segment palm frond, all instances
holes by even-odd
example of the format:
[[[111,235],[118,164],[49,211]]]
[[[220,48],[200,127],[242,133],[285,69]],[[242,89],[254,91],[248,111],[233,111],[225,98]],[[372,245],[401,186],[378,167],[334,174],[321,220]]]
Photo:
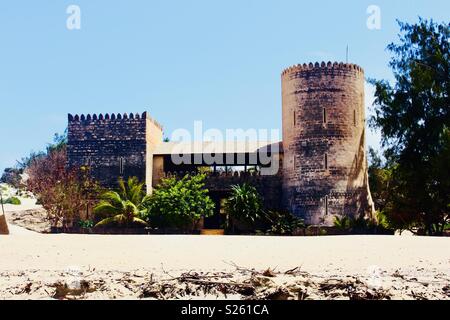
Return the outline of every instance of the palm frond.
[[[129,190],[129,196],[128,200],[129,200],[135,204],[137,205],[141,203],[144,196],[143,193],[143,189],[144,185],[143,183],[139,183],[137,184],[132,186]]]
[[[139,212],[139,211],[136,205],[132,202],[128,200],[123,203],[123,207],[125,212],[128,213],[132,214],[133,216],[138,214]]]
[[[124,224],[125,218],[122,214],[120,214],[115,216],[107,218],[106,218],[97,223],[94,227],[98,227],[107,226],[113,224]]]
[[[110,203],[114,206],[120,206],[121,202],[122,202],[122,198],[119,193],[118,193],[114,191],[108,191],[104,193],[101,195],[102,200],[106,201]]]
[[[127,226],[136,223],[144,225],[148,224],[140,218],[142,216],[141,211],[145,207],[143,206],[144,192],[143,193],[144,183],[139,183],[139,180],[135,177],[131,177],[125,182],[121,177],[118,182],[119,186],[118,191],[107,191],[102,195],[102,199],[94,209],[94,213],[100,218],[108,217],[95,225],[98,226],[104,226],[114,223]],[[149,197],[145,197],[145,200],[148,201]]]
[[[119,178],[118,183],[119,187],[119,191],[118,193],[121,197],[122,198],[127,199],[127,189],[125,185],[125,181],[121,178]]]
[[[119,213],[120,213],[121,209],[119,206],[119,208],[106,201],[102,200],[97,206],[95,206],[93,210],[94,214],[99,214],[106,215],[104,214],[111,215],[115,215]]]
[[[132,221],[133,223],[140,224],[146,226],[148,225],[147,222],[146,222],[143,220],[139,218],[135,217],[134,217]]]

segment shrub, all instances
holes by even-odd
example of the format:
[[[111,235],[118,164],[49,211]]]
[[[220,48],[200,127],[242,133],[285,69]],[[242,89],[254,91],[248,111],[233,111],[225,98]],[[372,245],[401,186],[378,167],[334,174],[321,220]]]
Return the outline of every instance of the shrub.
[[[80,228],[85,229],[89,229],[94,227],[94,222],[91,220],[81,220],[77,222],[79,223],[78,224]]]
[[[346,216],[340,217],[335,217],[334,226],[338,229],[345,232],[350,233],[382,233],[389,232],[394,230],[391,226],[386,216],[380,212],[377,212],[377,219],[373,220],[362,217],[356,219],[352,217]]]
[[[296,230],[300,228],[305,228],[304,220],[298,218],[291,213],[286,211],[270,211],[266,214],[266,218],[270,226],[269,232],[274,234],[283,235],[293,235]]]
[[[214,214],[214,203],[208,195],[208,190],[204,188],[204,181],[207,175],[201,174],[195,175],[186,175],[181,179],[174,177],[163,179],[161,183],[156,187],[151,196],[147,197],[144,201],[145,210],[144,215],[145,219],[154,227],[165,228],[178,228],[191,230],[195,229],[198,222],[202,217],[208,217]]]
[[[385,214],[381,211],[376,211],[376,225],[387,230],[395,229],[391,224],[386,214]]]
[[[47,212],[49,221],[53,227],[61,227],[66,228],[72,226],[74,221],[79,220],[80,212],[84,211],[89,203],[89,199],[96,198],[99,190],[97,183],[90,178],[89,168],[83,167],[76,169],[68,169],[66,166],[67,156],[65,146],[58,149],[54,149],[44,156],[34,158],[30,163],[26,171],[29,177],[27,184],[28,189],[36,195],[39,202]]]
[[[350,231],[352,224],[352,223],[351,219],[347,216],[340,217],[336,216],[334,222],[334,226],[338,229],[342,231]]]
[[[263,221],[264,217],[263,208],[263,203],[262,198],[256,189],[256,188],[248,184],[244,184],[240,185],[236,185],[232,186],[231,194],[226,203],[225,208],[228,217],[228,221],[234,230],[236,226],[236,222],[243,224],[240,228],[248,227],[254,229],[258,223]]]
[[[5,200],[4,199],[4,204],[19,205],[21,205],[21,202],[19,198],[15,197],[11,197],[9,198]]]

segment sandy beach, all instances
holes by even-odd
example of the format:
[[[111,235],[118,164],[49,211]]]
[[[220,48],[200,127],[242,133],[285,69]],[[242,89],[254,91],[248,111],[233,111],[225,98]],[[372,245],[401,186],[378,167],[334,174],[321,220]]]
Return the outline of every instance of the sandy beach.
[[[301,266],[304,271],[313,272],[330,270],[337,268],[345,272],[365,272],[368,267],[376,265],[384,269],[399,268],[421,268],[448,271],[450,264],[450,241],[446,238],[375,236],[297,237],[257,237],[229,236],[215,237],[188,235],[153,235],[149,236],[129,235],[82,235],[56,234],[41,235],[18,227],[10,226],[12,235],[2,237],[0,243],[0,270],[25,269],[35,268],[57,270],[74,265],[87,268],[126,270],[143,268],[157,269],[164,265],[170,270],[184,270],[197,269],[220,270],[227,269],[227,260],[242,266],[264,269],[268,267],[286,269]]]
[[[11,235],[0,237],[0,299],[46,299],[50,298],[91,299],[205,299],[359,299],[450,299],[450,238],[403,236],[344,236],[298,237],[164,235],[102,235],[44,234],[29,230],[37,224],[37,230],[46,229],[35,222],[42,218],[42,208],[30,199],[22,199],[22,206],[5,205]]]
[[[450,243],[448,238],[384,236],[294,237],[188,236],[87,235],[39,234],[11,224],[11,236],[0,236],[0,298],[54,298],[55,283],[67,285],[67,278],[101,284],[102,289],[83,293],[82,298],[135,298],[144,297],[142,287],[151,283],[156,284],[175,279],[174,288],[183,288],[184,278],[195,274],[194,280],[211,279],[221,282],[247,283],[258,276],[269,279],[271,289],[310,282],[310,297],[323,298],[333,297],[318,289],[315,293],[314,284],[318,286],[332,278],[342,284],[335,289],[343,291],[342,298],[346,298],[344,284],[349,281],[356,284],[361,282],[366,290],[382,291],[393,298],[406,299],[410,298],[449,299],[450,269]],[[199,296],[193,292],[192,296],[182,295],[154,296],[158,298],[191,298]],[[118,294],[113,288],[124,285],[134,287]],[[198,286],[209,284],[194,281],[191,285]],[[244,298],[237,292],[231,291],[233,297]],[[227,298],[219,292],[215,298]]]

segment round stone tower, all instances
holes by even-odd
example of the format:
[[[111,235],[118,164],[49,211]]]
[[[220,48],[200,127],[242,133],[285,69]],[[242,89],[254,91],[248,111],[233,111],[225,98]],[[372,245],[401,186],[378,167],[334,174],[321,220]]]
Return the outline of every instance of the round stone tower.
[[[282,74],[282,113],[284,158],[283,159],[283,201],[286,208],[296,215],[304,219],[307,224],[332,226],[336,217],[349,216],[356,218],[373,213],[373,205],[368,186],[367,163],[365,152],[364,70],[355,64],[323,63],[297,65],[284,70]]]

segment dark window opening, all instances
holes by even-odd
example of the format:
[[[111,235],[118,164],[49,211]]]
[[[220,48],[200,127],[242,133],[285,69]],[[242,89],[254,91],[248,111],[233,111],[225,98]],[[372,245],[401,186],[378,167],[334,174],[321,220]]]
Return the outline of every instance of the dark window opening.
[[[119,170],[121,176],[122,174],[123,176],[124,172],[125,161],[123,157],[120,157],[119,160]]]
[[[327,109],[323,108],[323,122],[324,124],[327,123],[327,115],[326,110]]]
[[[328,210],[329,212],[328,207],[328,196],[325,196],[324,202],[325,210],[325,215],[328,215]]]
[[[327,169],[328,169],[328,156],[326,153],[324,156],[324,168]]]

